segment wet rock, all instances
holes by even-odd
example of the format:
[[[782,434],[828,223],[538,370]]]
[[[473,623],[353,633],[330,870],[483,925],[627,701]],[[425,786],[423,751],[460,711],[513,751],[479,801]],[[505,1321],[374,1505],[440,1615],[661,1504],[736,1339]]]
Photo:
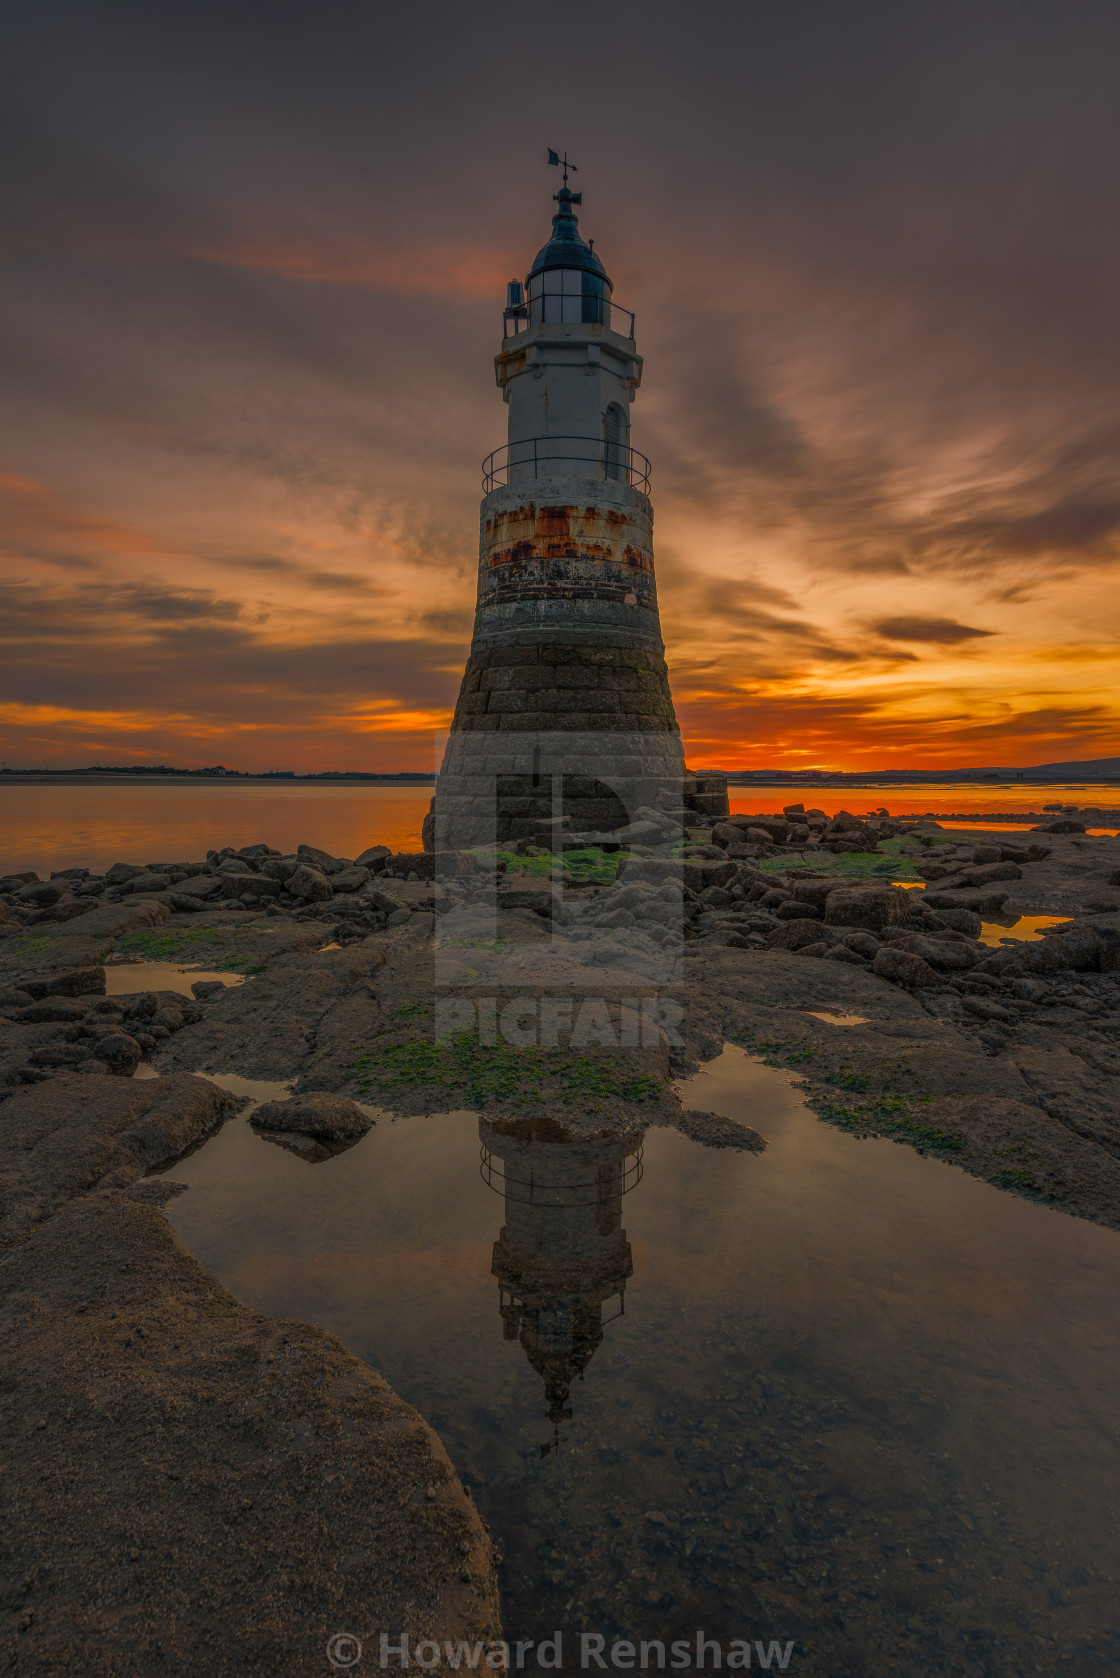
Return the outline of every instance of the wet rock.
[[[873,960],[878,953],[880,946],[878,941],[869,933],[865,931],[855,931],[844,935],[842,942],[844,946],[869,960]]]
[[[169,892],[167,902],[172,909],[181,913],[193,913],[202,912],[205,906],[203,899],[177,891]]]
[[[219,875],[199,874],[178,883],[175,895],[200,900],[209,899],[219,894],[222,888],[222,879]]]
[[[19,977],[19,988],[37,999],[53,996],[71,997],[104,994],[106,987],[106,977],[104,967],[99,964],[61,970],[54,973]]]
[[[335,893],[356,892],[368,883],[371,877],[371,872],[367,867],[356,865],[350,868],[338,871],[331,876],[330,884]]]
[[[982,920],[980,915],[971,909],[957,907],[951,908],[941,906],[936,911],[937,919],[943,923],[945,927],[971,938],[978,939],[982,931]],[[928,895],[923,907],[928,906]]]
[[[40,1046],[32,1050],[28,1058],[30,1066],[39,1067],[71,1067],[90,1058],[91,1050],[87,1044],[54,1043]]]
[[[17,903],[33,908],[48,908],[56,904],[62,897],[66,888],[54,881],[40,882],[36,881],[22,886],[15,894]]]
[[[333,895],[333,889],[325,874],[318,869],[303,863],[294,872],[288,882],[288,890],[290,895],[307,903],[327,902]]]
[[[259,867],[258,875],[273,879],[282,885],[286,883],[301,865],[299,858],[294,856],[284,857],[273,856],[262,861]]]
[[[973,994],[966,994],[963,999],[963,1008],[971,1015],[982,1020],[1011,1023],[1014,1017],[1010,1010],[984,996]]]
[[[962,889],[939,889],[926,892],[924,898],[926,905],[944,917],[951,911],[966,910],[981,918],[998,915],[1010,894],[1006,891],[966,888]]]
[[[111,866],[106,872],[104,877],[108,886],[117,886],[121,885],[146,871],[143,865],[118,862]]]
[[[871,964],[871,971],[881,977],[911,988],[937,988],[942,982],[931,966],[921,957],[899,949],[893,944],[881,948]]]
[[[37,922],[45,920],[55,923],[62,923],[83,917],[96,911],[97,905],[96,900],[91,898],[78,898],[68,894],[52,907],[37,912],[33,918]]]
[[[962,884],[972,887],[982,887],[1004,880],[1014,880],[1022,878],[1022,868],[1014,861],[997,861],[985,866],[958,870],[956,877]]]
[[[783,949],[793,952],[797,952],[814,943],[822,940],[825,929],[820,921],[800,919],[783,923],[770,932],[767,939],[768,946],[772,949]]]
[[[122,1031],[110,1034],[98,1041],[93,1051],[94,1057],[103,1061],[115,1072],[129,1077],[142,1057],[141,1045],[131,1036]]]
[[[908,918],[907,893],[900,888],[880,885],[863,887],[840,887],[829,894],[825,904],[824,919],[826,924],[865,929],[873,932],[880,931],[886,927],[904,924]]]
[[[251,1114],[251,1123],[258,1128],[275,1131],[290,1131],[334,1141],[347,1140],[365,1135],[376,1121],[349,1098],[327,1092],[313,1092],[291,1097],[287,1100],[264,1103]]]
[[[70,1023],[84,1020],[87,1010],[82,1004],[60,997],[56,997],[33,1002],[22,1010],[20,1016],[21,1023],[34,1024],[51,1022]]]
[[[891,941],[891,948],[919,956],[930,965],[936,968],[951,971],[970,971],[986,954],[983,948],[912,933]]]
[[[821,906],[819,902],[811,902],[799,901],[794,898],[785,900],[777,906],[777,915],[779,920],[791,920],[806,919],[819,920]]]
[[[374,845],[363,851],[355,860],[355,866],[365,866],[372,872],[379,872],[388,858],[392,853],[389,847],[382,845]]]
[[[768,1144],[766,1138],[751,1127],[716,1113],[697,1110],[686,1110],[675,1119],[675,1127],[684,1135],[706,1147],[729,1148],[758,1152],[764,1151]]]

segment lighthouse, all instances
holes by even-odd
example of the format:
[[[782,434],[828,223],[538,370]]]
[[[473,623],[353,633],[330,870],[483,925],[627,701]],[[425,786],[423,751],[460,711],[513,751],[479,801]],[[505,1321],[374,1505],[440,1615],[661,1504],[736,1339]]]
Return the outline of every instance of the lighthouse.
[[[631,443],[631,411],[643,380],[633,312],[615,302],[613,282],[576,218],[583,196],[570,190],[566,163],[550,234],[522,280],[509,282],[495,372],[508,413],[506,442],[483,461],[479,568],[474,633],[424,842],[437,851],[493,841],[500,845],[610,835],[650,807],[680,821],[727,812],[726,782],[699,783],[687,777],[661,633],[654,568],[650,462]]]

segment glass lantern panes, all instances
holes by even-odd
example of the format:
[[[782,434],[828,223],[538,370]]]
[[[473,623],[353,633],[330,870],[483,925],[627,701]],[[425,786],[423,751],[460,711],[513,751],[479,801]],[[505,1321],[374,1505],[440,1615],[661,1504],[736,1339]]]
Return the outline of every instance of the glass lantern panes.
[[[606,323],[608,303],[605,284],[601,277],[583,270],[549,269],[531,276],[529,290],[529,309],[530,323]]]

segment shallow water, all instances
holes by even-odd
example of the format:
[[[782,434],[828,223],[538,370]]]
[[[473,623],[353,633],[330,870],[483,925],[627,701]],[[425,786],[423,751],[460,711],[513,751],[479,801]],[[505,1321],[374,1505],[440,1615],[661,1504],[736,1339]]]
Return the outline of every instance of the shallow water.
[[[1071,917],[1067,916],[1023,916],[1007,922],[999,921],[982,922],[980,942],[997,947],[1005,942],[1026,941],[1036,941],[1042,938],[1047,928],[1067,923]]]
[[[565,1631],[565,1671],[579,1670],[574,1641],[581,1628],[611,1637],[795,1640],[791,1670],[825,1678],[1113,1672],[1120,1663],[1120,1615],[1115,1600],[1120,1439],[1117,1432],[1119,1235],[993,1190],[952,1168],[886,1141],[859,1141],[819,1123],[805,1108],[791,1078],[732,1049],[681,1089],[686,1104],[748,1121],[772,1140],[763,1156],[702,1149],[669,1129],[622,1141],[574,1144],[543,1120],[534,1136],[496,1135],[468,1113],[380,1122],[343,1157],[312,1163],[262,1141],[238,1118],[170,1173],[192,1187],[168,1208],[177,1231],[237,1296],[262,1311],[320,1322],[370,1361],[436,1426],[499,1543],[507,1636],[530,1638]]]
[[[2,869],[33,870],[45,878],[51,870],[81,865],[99,873],[117,861],[200,861],[207,849],[264,842],[289,851],[302,841],[351,858],[372,844],[383,843],[395,850],[420,849],[421,823],[431,800],[433,786],[193,782],[131,784],[13,783],[0,776],[0,825],[4,835]],[[861,814],[885,805],[894,814],[1040,811],[1046,802],[1110,808],[1120,805],[1120,785],[1072,784],[1021,789],[1010,783],[989,786],[946,783],[829,789],[811,784],[729,788],[732,813],[778,812],[788,803],[800,802],[833,815],[842,809]]]
[[[240,784],[211,782],[134,785],[57,784],[4,784],[0,779],[0,823],[3,833],[2,868],[48,876],[51,870],[83,866],[100,873],[116,862],[202,861],[207,850],[265,842],[286,852],[305,842],[340,856],[354,857],[373,844],[384,843],[394,850],[420,849],[422,818],[429,808],[433,786]]]
[[[110,996],[123,995],[148,990],[170,990],[193,998],[192,985],[197,982],[218,981],[228,987],[243,984],[247,976],[223,971],[210,971],[195,967],[183,967],[172,963],[136,961],[132,962],[111,962],[105,964],[106,994]]]

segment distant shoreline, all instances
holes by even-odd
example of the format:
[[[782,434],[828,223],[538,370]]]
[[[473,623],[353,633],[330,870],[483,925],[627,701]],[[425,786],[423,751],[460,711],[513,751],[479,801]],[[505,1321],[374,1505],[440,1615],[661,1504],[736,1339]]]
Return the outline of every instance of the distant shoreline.
[[[223,784],[344,786],[367,785],[414,787],[436,784],[435,772],[365,773],[291,775],[232,773],[223,775],[194,771],[0,770],[0,786],[18,784],[164,785]],[[1056,786],[1076,787],[1079,779],[1092,786],[1116,786],[1120,798],[1120,779],[1096,776],[1078,777],[1067,774],[1042,777],[1027,772],[1013,780],[1005,777],[986,779],[972,775],[939,774],[935,771],[914,771],[911,776],[896,772],[863,775],[839,773],[824,779],[799,778],[791,772],[776,772],[773,779],[757,778],[755,774],[727,774],[728,786],[739,789],[810,790],[866,789],[899,790],[924,784],[981,788],[1007,792],[1017,792]]]

